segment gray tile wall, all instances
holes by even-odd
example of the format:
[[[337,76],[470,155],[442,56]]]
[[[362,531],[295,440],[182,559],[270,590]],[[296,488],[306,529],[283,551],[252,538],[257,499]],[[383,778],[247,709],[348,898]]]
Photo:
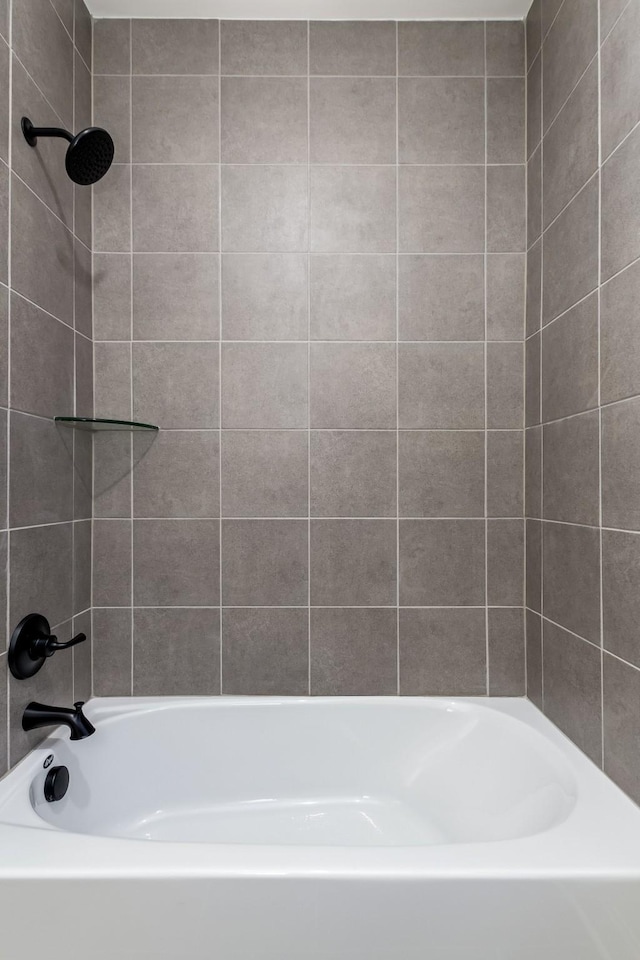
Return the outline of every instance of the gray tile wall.
[[[529,238],[526,361],[527,662],[529,696],[635,799],[640,801],[640,516],[640,344],[638,305],[640,298],[640,126],[640,0],[535,0],[527,24],[528,92]]]
[[[110,21],[95,22],[94,120],[114,130],[118,165],[94,191],[96,414],[147,419],[163,428],[157,438],[100,436],[95,439],[94,616],[95,694],[269,693],[284,694],[522,694],[524,690],[523,579],[523,355],[526,251],[524,30],[521,23]]]
[[[91,124],[91,21],[82,0],[9,0],[0,14],[0,567],[3,572],[0,615],[6,642],[18,620],[30,612],[45,614],[60,637],[69,638],[73,631],[91,633],[91,439],[54,425],[55,415],[92,415],[91,194],[87,188],[75,188],[64,172],[64,141],[42,139],[35,151],[26,144],[19,129],[22,115],[29,115],[35,124],[81,129]],[[91,695],[91,642],[57,656],[31,681],[18,682],[8,675],[6,651],[0,657],[0,774],[17,762],[40,737],[21,732],[22,709],[31,698],[66,705]]]

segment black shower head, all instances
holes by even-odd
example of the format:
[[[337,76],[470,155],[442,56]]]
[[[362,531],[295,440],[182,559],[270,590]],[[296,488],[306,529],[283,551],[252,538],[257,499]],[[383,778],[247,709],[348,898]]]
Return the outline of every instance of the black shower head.
[[[39,136],[61,137],[69,141],[65,162],[66,171],[73,181],[81,185],[90,185],[101,179],[110,168],[114,155],[114,146],[112,138],[106,130],[98,127],[90,127],[83,130],[74,137],[66,130],[59,128],[35,128],[28,118],[22,117],[22,132],[30,146],[35,147]]]

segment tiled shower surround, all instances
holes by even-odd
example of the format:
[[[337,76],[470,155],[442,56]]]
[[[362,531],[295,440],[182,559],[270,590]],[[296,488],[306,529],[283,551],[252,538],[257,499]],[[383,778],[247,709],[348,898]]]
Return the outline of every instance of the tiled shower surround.
[[[29,612],[46,614],[60,639],[69,639],[72,631],[91,633],[91,439],[54,426],[53,416],[92,411],[91,281],[91,190],[75,188],[64,172],[65,142],[41,139],[37,152],[26,144],[20,130],[20,117],[27,113],[36,124],[80,128],[90,125],[92,24],[82,0],[0,0],[0,529],[0,548],[5,590],[1,591],[0,615],[8,637],[16,623]],[[22,683],[8,678],[6,652],[0,658],[0,773],[21,759],[36,738],[21,731],[21,715],[29,699],[68,704],[91,695],[91,642],[55,658],[33,679]]]
[[[541,0],[535,1],[527,22],[529,160],[526,457],[528,695],[624,789],[640,802],[640,127],[640,0]]]
[[[104,435],[95,437],[93,595],[95,694],[524,694],[525,686],[523,616],[523,354],[526,229],[524,29],[522,23],[109,21],[94,24],[94,121],[110,129],[117,144],[116,166],[94,190],[95,413],[159,423],[159,436]]]

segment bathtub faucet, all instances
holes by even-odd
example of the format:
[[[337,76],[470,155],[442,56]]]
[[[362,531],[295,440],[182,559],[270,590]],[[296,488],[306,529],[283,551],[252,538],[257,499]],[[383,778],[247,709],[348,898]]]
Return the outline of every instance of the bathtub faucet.
[[[74,702],[74,708],[50,706],[33,701],[26,706],[22,720],[23,730],[28,731],[43,727],[65,725],[71,730],[70,740],[78,740],[86,738],[95,733],[95,728],[85,716],[82,710],[85,701]]]

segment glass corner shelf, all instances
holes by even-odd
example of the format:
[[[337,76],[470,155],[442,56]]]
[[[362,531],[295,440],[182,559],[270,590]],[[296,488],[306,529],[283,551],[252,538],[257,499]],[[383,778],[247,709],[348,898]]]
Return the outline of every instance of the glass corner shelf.
[[[119,431],[130,431],[134,432],[145,431],[159,431],[158,427],[151,424],[140,422],[121,420],[97,418],[71,417],[58,417],[53,418],[55,422],[67,427],[92,432]]]

